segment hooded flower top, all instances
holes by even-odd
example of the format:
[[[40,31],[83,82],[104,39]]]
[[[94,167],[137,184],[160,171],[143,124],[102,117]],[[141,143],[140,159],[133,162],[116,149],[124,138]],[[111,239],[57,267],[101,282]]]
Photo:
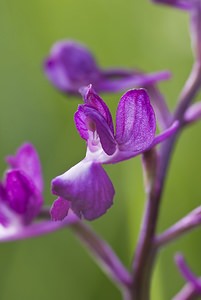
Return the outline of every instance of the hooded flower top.
[[[115,131],[110,111],[105,103],[93,89],[91,85],[80,90],[84,100],[84,104],[80,105],[75,115],[75,123],[80,136],[87,142],[87,148],[86,157],[79,163],[62,175],[55,178],[52,182],[52,192],[60,197],[55,203],[52,208],[51,214],[53,219],[57,220],[63,218],[68,212],[69,207],[79,216],[89,220],[93,220],[104,214],[113,202],[114,192],[114,188],[108,176],[101,165],[116,163],[131,158],[148,150],[168,137],[175,131],[175,125],[160,135],[155,137],[156,125],[155,115],[147,92],[143,89],[136,89],[130,90],[121,97],[117,110]],[[65,206],[65,213],[58,207],[63,206],[65,199],[69,204]],[[62,218],[58,217],[62,215]]]

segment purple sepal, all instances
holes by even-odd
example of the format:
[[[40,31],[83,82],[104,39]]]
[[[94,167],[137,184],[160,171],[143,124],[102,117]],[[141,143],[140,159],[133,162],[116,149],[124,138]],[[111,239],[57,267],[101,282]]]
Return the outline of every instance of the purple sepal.
[[[62,221],[68,214],[68,210],[69,212],[70,205],[69,201],[66,200],[60,197],[54,201],[54,202],[50,210],[51,219],[54,221]]]
[[[112,132],[114,135],[114,131],[112,117],[109,109],[105,103],[101,98],[94,90],[92,87],[91,83],[89,86],[80,88],[80,92],[83,97],[85,103],[90,106],[96,109],[103,117],[106,121]]]
[[[170,78],[170,73],[166,71],[149,74],[144,74],[141,72],[133,70],[121,70],[119,69],[103,70],[99,67],[90,51],[83,45],[73,41],[65,41],[65,40],[56,43],[52,48],[49,56],[44,63],[44,70],[47,77],[58,89],[65,93],[78,94],[78,90],[82,87],[92,83],[97,92],[117,92],[131,88],[150,85],[162,80],[166,80]]]
[[[107,155],[112,155],[116,150],[117,144],[114,137],[114,132],[112,118],[111,114],[107,106],[101,98],[96,94],[91,85],[80,90],[82,94],[85,102],[85,104],[79,106],[77,111],[74,117],[76,126],[79,133],[81,137],[88,141],[88,146],[92,152],[96,151],[100,143],[101,143],[103,149]]]
[[[201,283],[200,279],[195,276],[189,268],[186,263],[183,256],[179,253],[175,255],[175,261],[178,267],[181,274],[185,279],[186,281],[190,283],[198,294],[201,295]]]
[[[37,152],[33,146],[33,145],[29,143],[25,143],[19,148],[18,149],[16,155],[11,156],[11,155],[6,157],[6,160],[12,169],[18,169],[22,171],[28,176],[29,176],[34,183],[37,188],[38,188],[39,192],[42,192],[43,188],[43,183],[41,167],[40,161]]]
[[[30,178],[25,175],[22,171],[18,170],[11,170],[6,173],[5,185],[6,189],[6,201],[11,210],[20,215],[24,223],[26,224],[30,223],[33,219],[39,212],[41,208],[43,201],[42,197]]]
[[[100,137],[100,141],[103,149],[107,155],[112,155],[116,150],[117,144],[115,140],[114,136],[109,127],[106,121],[100,113],[95,109],[89,106],[85,105],[81,106],[83,107],[80,107],[87,118],[87,124],[89,129],[92,133],[92,137],[90,138],[88,142],[88,146],[92,148],[97,146]],[[96,133],[97,131],[98,136],[97,138]]]
[[[117,144],[114,138],[114,136],[109,127],[106,121],[100,113],[94,108],[87,105],[80,105],[74,117],[75,118],[75,122],[77,129],[80,134],[80,136],[86,140],[87,140],[88,144],[88,146],[91,152],[95,152],[99,146],[100,142],[106,154],[111,155],[115,152]]]
[[[152,2],[160,4],[163,4],[175,7],[176,8],[185,10],[189,10],[191,9],[193,5],[193,1],[189,0],[151,0]]]
[[[71,208],[78,216],[83,217],[88,220],[92,220],[97,218],[106,213],[107,210],[113,203],[114,192],[115,193],[112,183],[104,170],[101,165],[96,163],[83,160],[72,168],[62,175],[55,178],[52,182],[52,192],[57,195],[71,202]]]
[[[44,70],[49,80],[58,88],[64,92],[77,93],[79,88],[82,86],[88,85],[91,82],[95,82],[99,79],[100,75],[99,69],[96,64],[95,60],[92,55],[84,45],[77,43],[73,41],[59,41],[52,47],[50,55],[46,60],[44,64]]]
[[[139,152],[143,151],[149,147],[153,140],[155,135],[156,128],[156,124],[155,115],[152,107],[150,103],[149,97],[147,93],[144,89],[135,89],[127,92],[123,95],[120,101],[117,109],[116,120],[116,140],[121,151],[127,150],[125,151]]]
[[[74,117],[74,121],[78,132],[80,134],[81,138],[85,139],[87,141],[89,137],[89,134],[87,124],[87,118],[82,109],[83,105],[79,105],[78,108],[78,109],[75,113]]]

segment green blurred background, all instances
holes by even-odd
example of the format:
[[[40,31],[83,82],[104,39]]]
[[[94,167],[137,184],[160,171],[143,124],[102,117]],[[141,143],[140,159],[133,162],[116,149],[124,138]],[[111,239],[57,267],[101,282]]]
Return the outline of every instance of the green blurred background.
[[[53,43],[58,40],[71,38],[86,44],[95,54],[101,66],[139,67],[149,72],[168,68],[173,74],[172,80],[160,85],[167,98],[168,104],[172,110],[191,67],[192,57],[188,32],[188,18],[185,13],[164,7],[153,5],[147,0],[84,0],[28,0],[0,0],[0,144],[0,170],[3,175],[6,165],[3,159],[5,155],[14,153],[17,147],[26,140],[32,142],[38,150],[43,166],[45,185],[45,202],[50,205],[54,198],[50,192],[50,180],[66,170],[82,159],[85,154],[85,144],[77,134],[73,121],[73,115],[81,98],[67,98],[51,86],[43,74],[42,63]],[[121,299],[118,291],[94,263],[68,229],[50,235],[28,240],[0,245],[0,300],[33,299],[49,300],[58,299],[78,300]],[[144,203],[143,183],[140,156],[132,160],[116,165],[106,167],[116,189],[115,204],[106,215],[93,223],[93,226],[112,246],[127,266],[131,261],[138,234]],[[162,231],[191,210],[200,204],[201,196],[200,180],[201,175],[200,162],[201,145],[200,138],[201,125],[197,124],[186,130],[180,140],[174,155],[167,183],[161,211],[158,230]],[[152,300],[169,300],[184,284],[173,262],[173,256],[176,251],[182,251],[195,272],[201,275],[201,233],[198,229],[161,251],[154,274],[152,293]],[[120,94],[118,95],[105,95],[104,97],[114,113]]]

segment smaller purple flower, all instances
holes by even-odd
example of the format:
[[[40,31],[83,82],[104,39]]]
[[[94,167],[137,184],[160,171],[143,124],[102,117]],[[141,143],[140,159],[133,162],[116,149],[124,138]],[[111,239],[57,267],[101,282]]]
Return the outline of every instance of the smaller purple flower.
[[[167,71],[149,74],[144,74],[138,71],[134,70],[111,69],[103,70],[99,67],[90,51],[83,45],[73,41],[65,41],[65,40],[56,43],[52,48],[49,57],[45,60],[44,67],[45,74],[52,83],[60,90],[65,93],[78,94],[78,89],[89,84],[93,84],[94,88],[99,92],[117,92],[131,88],[152,84],[157,82],[157,81],[169,79],[170,75]]]
[[[80,105],[75,115],[75,123],[80,136],[87,142],[87,150],[86,157],[79,163],[62,175],[55,178],[52,182],[52,192],[62,198],[61,205],[63,205],[63,200],[68,201],[70,207],[79,217],[83,217],[88,220],[93,220],[104,214],[113,203],[113,199],[115,191],[111,181],[102,167],[102,164],[113,164],[136,156],[150,149],[170,136],[175,131],[177,126],[174,125],[163,133],[155,137],[156,127],[156,121],[154,112],[147,92],[143,89],[135,89],[127,91],[121,98],[117,109],[116,118],[116,130],[114,128],[111,114],[108,107],[90,85],[81,90],[84,100],[84,104]],[[57,202],[56,210],[53,204],[51,212],[52,218],[56,220],[60,219],[61,212],[58,208],[60,202]]]
[[[56,223],[50,220],[49,210],[42,208],[43,202],[43,198],[42,194],[43,188],[43,181],[40,162],[38,155],[33,145],[26,143],[21,146],[17,151],[16,155],[7,157],[6,159],[9,165],[8,169],[5,173],[4,180],[0,184],[0,242],[4,242],[9,241],[29,238],[49,233],[59,229],[64,226],[70,225],[79,221],[78,217],[70,210],[68,213],[68,217],[62,222]],[[62,208],[62,213],[57,210],[57,205],[55,200],[55,208],[61,219],[62,218],[62,214],[68,207],[67,201],[62,202],[62,198],[59,207]]]
[[[30,224],[39,213],[43,203],[42,191],[43,189],[43,182],[39,158],[37,152],[31,144],[26,143],[19,148],[15,156],[8,156],[6,160],[10,166],[8,170],[6,171],[3,182],[0,183],[0,239],[7,235],[16,233],[24,227]]]

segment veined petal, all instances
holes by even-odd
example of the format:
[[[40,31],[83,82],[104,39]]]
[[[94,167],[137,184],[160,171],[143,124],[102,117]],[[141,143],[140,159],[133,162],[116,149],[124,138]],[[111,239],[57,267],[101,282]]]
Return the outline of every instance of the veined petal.
[[[37,152],[31,143],[27,143],[18,148],[16,155],[7,157],[6,160],[10,165],[12,169],[19,169],[24,172],[27,176],[29,176],[36,186],[41,193],[43,189],[43,183],[41,167],[40,161]]]
[[[114,131],[112,117],[108,107],[98,94],[94,91],[91,84],[89,86],[85,87],[83,87],[79,90],[83,97],[85,102],[87,105],[97,109],[99,112],[105,119],[113,134],[114,134]]]
[[[150,103],[149,97],[147,93],[144,89],[134,89],[125,93],[122,97],[120,101],[117,109],[116,120],[116,140],[119,146],[119,150],[121,151],[142,152],[148,148],[152,142],[154,138],[156,129],[156,124],[155,115],[152,107]]]
[[[78,216],[83,217],[88,220],[92,220],[97,218],[104,214],[107,210],[113,203],[114,192],[115,193],[112,183],[104,170],[101,165],[96,163],[83,160],[72,168],[62,175],[55,178],[52,182],[52,192],[57,195],[71,202],[71,208]]]
[[[70,207],[70,203],[69,201],[64,199],[60,197],[56,199],[53,204],[50,211],[51,217],[53,221],[60,221],[64,219],[67,215]]]
[[[6,200],[9,207],[16,213],[22,216],[24,223],[30,223],[35,216],[37,215],[42,205],[43,200],[39,192],[36,188],[32,181],[28,176],[26,177],[22,171],[16,170],[11,170],[6,173],[5,186],[7,195]]]
[[[79,105],[77,110],[74,116],[74,119],[77,130],[81,137],[87,141],[89,137],[87,123],[87,118],[84,112],[83,107],[85,105]]]

